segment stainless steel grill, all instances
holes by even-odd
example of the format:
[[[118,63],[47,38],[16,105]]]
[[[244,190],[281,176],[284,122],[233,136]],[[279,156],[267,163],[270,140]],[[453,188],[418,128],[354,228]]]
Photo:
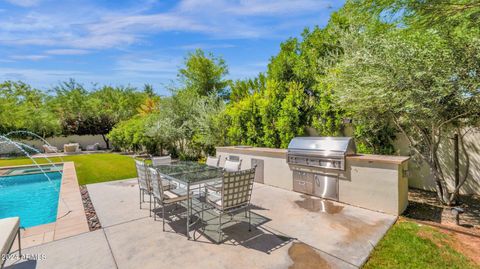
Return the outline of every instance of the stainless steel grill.
[[[291,140],[288,147],[287,162],[292,165],[298,165],[312,167],[325,168],[339,170],[345,170],[345,160],[347,155],[352,155],[356,154],[356,147],[353,138],[349,137],[296,137]]]
[[[293,171],[293,190],[296,191],[328,199],[338,200],[339,186],[339,180],[336,171],[345,169],[346,156],[356,154],[356,147],[353,139],[349,137],[298,137],[292,139],[288,147],[287,160]]]

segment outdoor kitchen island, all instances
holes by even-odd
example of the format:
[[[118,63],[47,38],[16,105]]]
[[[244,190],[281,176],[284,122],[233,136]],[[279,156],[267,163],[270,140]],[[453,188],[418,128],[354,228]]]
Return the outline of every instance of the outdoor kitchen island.
[[[250,147],[246,146],[216,147],[216,155],[221,158],[220,165],[222,166],[226,158],[242,160],[241,169],[247,169],[257,165],[256,182],[282,188],[290,191],[292,190],[372,210],[394,215],[400,215],[408,205],[408,156],[369,155],[365,154],[345,155],[342,169],[337,169],[318,167],[311,167],[307,165],[297,165],[287,162],[288,149]]]

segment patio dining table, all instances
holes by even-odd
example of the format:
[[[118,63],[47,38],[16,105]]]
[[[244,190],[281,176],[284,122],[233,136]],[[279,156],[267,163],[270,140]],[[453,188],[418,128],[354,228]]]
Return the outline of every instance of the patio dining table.
[[[187,201],[187,239],[190,239],[190,227],[195,223],[191,223],[192,207],[192,196],[200,196],[201,194],[200,189],[203,184],[219,181],[223,175],[223,168],[210,166],[196,162],[180,161],[167,165],[163,165],[153,166],[164,179],[176,182],[180,185],[185,185],[184,189],[188,198]],[[197,190],[197,194],[193,192]]]

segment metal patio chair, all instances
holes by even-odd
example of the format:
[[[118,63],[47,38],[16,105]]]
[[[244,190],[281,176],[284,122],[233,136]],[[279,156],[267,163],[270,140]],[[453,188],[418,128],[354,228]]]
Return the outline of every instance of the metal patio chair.
[[[164,188],[164,184],[158,184],[164,180],[160,175],[155,169],[150,167],[148,168],[148,172],[151,178],[152,187],[152,191],[154,204],[154,210],[156,209],[157,202],[162,208],[162,213],[163,231],[165,231],[165,207],[173,204],[177,204],[188,199],[186,192],[184,195],[179,195],[169,191]],[[154,220],[156,220],[156,213],[154,213]]]
[[[150,211],[150,217],[151,215],[151,209],[152,211],[151,205],[152,195],[150,183],[147,172],[147,167],[144,161],[139,160],[135,160],[136,169],[137,173],[137,178],[140,192],[139,201],[139,205],[141,210],[142,208],[142,203],[145,202],[145,193],[149,195]]]
[[[235,161],[233,160],[229,160],[227,157],[223,168],[223,169],[228,172],[231,172],[240,171],[241,167],[241,164],[242,160]],[[205,187],[212,191],[217,192],[219,192],[221,187],[221,182],[213,182],[215,183],[205,184]]]
[[[240,171],[241,167],[242,160],[231,160],[227,157],[223,167],[224,171],[231,172]],[[210,191],[219,192],[220,192],[221,188],[221,182],[220,182],[216,181],[218,182],[208,183],[210,184],[205,184],[205,187],[209,189]]]
[[[149,214],[151,218],[152,206],[152,191],[151,180],[149,175],[147,171],[148,166],[145,162],[145,160],[135,160],[135,162],[137,173],[137,177],[140,193],[140,199],[139,206],[140,204],[140,209],[142,209],[142,203],[145,202],[145,194],[149,194],[149,208],[150,212]],[[174,188],[176,187],[172,185],[166,180],[162,180],[163,186],[164,189],[169,190]]]
[[[220,161],[221,156],[215,157],[211,156],[208,156],[206,161],[206,165],[214,167],[219,167]]]
[[[234,161],[235,160],[226,159],[226,160],[223,167],[225,171],[232,172],[236,171],[240,171],[241,167],[242,160]]]
[[[240,210],[245,210],[245,215],[248,215],[249,227],[249,231],[251,231],[251,219],[250,204],[256,167],[246,170],[231,172],[226,171],[224,172],[219,194],[216,192],[209,192],[209,188],[205,187],[206,202],[211,205],[218,214],[219,222],[218,230],[219,238],[218,244],[220,243],[222,238],[222,215],[229,214],[227,215],[232,215]]]

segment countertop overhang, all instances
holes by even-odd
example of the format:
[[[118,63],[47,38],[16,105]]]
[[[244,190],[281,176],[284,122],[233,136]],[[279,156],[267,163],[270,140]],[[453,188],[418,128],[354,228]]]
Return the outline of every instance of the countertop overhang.
[[[244,154],[248,154],[258,156],[272,157],[279,158],[285,158],[286,160],[287,153],[287,149],[271,148],[260,147],[240,146],[225,146],[223,147],[216,147],[216,150],[222,152],[231,153]]]
[[[411,158],[408,156],[404,156],[384,155],[364,154],[356,154],[358,155],[347,156],[347,160],[361,161],[368,162],[388,163],[389,164],[397,164],[399,165],[409,160]]]
[[[216,147],[217,151],[220,152],[230,153],[245,154],[260,156],[279,158],[286,158],[287,154],[287,149],[271,148],[260,147],[240,146],[226,146],[222,147]],[[350,160],[355,161],[372,162],[392,164],[397,164],[399,165],[409,160],[411,156],[401,156],[385,155],[363,154],[358,154],[356,155],[351,155],[346,157],[348,162]]]

